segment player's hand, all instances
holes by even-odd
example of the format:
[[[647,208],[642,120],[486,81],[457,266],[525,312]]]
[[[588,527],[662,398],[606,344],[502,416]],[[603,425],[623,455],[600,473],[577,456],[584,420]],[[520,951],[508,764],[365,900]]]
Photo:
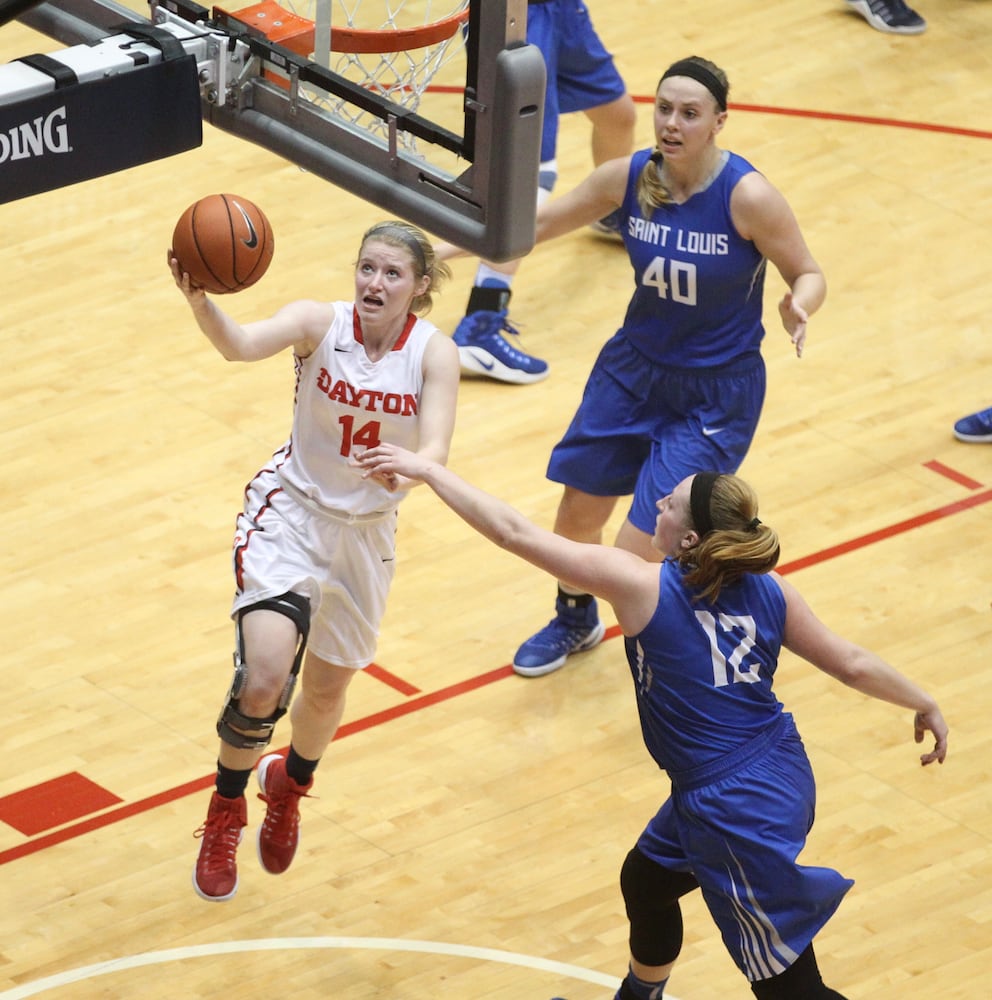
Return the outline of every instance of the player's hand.
[[[920,756],[921,764],[925,766],[936,761],[942,764],[946,756],[947,748],[948,727],[939,709],[935,706],[926,712],[917,712],[914,718],[914,735],[916,743],[922,743],[928,730],[935,738],[934,750]]]
[[[778,306],[784,328],[789,335],[796,350],[797,357],[801,357],[805,344],[808,318],[808,313],[797,304],[791,291],[784,295]]]
[[[371,478],[380,482],[392,491],[400,487],[401,481],[419,481],[426,461],[414,453],[393,444],[383,443],[373,448],[355,455],[354,463],[363,470],[363,479]]]
[[[167,251],[167,262],[176,284],[190,302],[199,301],[205,297],[205,291],[191,281],[189,274],[181,270],[179,261],[170,247]]]

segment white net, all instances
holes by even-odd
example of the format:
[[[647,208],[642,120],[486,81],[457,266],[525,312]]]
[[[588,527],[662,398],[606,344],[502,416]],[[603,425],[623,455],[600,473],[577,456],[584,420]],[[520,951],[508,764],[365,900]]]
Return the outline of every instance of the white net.
[[[281,6],[314,23],[314,50],[309,57],[356,84],[413,112],[423,112],[421,104],[432,83],[460,94],[465,78],[464,53],[464,27],[467,23],[469,0],[280,0]],[[384,137],[388,127],[377,117],[347,101],[318,89],[307,88],[307,98],[364,131]],[[447,100],[447,111],[439,104],[429,116],[434,121],[461,111],[460,99]],[[407,150],[417,150],[414,138],[401,130],[397,141]]]

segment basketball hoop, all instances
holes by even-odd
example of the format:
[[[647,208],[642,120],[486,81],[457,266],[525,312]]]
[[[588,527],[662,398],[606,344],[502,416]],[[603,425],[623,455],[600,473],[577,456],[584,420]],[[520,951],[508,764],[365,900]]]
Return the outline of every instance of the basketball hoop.
[[[254,5],[229,12],[231,16],[259,30],[272,41],[324,65],[345,78],[411,112],[416,112],[426,91],[441,69],[464,53],[464,27],[469,17],[469,0],[281,0],[264,0]],[[308,87],[306,97],[331,113],[370,133],[384,136],[388,128],[382,120],[346,100]],[[400,140],[407,149],[415,149],[415,139],[403,132]]]

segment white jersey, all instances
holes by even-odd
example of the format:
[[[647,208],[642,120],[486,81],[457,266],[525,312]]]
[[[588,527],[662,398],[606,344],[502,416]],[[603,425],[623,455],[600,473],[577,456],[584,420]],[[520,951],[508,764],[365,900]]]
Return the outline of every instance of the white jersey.
[[[334,318],[326,336],[308,358],[296,358],[297,380],[292,433],[289,441],[273,456],[281,480],[291,493],[296,493],[333,512],[353,517],[390,511],[404,498],[405,492],[391,492],[371,479],[363,479],[361,470],[350,465],[351,455],[386,441],[416,451],[419,440],[418,412],[423,384],[422,361],[427,342],[438,329],[432,324],[411,314],[394,348],[380,360],[372,362],[364,349],[360,325],[352,302],[335,302]]]

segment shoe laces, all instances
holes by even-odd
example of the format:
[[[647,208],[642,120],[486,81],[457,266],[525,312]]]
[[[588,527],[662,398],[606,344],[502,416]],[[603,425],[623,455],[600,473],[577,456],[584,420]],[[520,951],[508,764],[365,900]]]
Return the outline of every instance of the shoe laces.
[[[566,644],[570,647],[583,640],[593,627],[585,624],[569,623],[559,616],[550,621],[542,631],[549,641],[557,645],[562,645]]]
[[[479,310],[468,315],[475,329],[475,334],[490,334],[498,337],[502,331],[517,336],[520,331],[508,320],[508,311],[504,310]]]
[[[291,830],[298,822],[299,817],[298,804],[300,797],[311,797],[306,789],[293,783],[288,778],[285,787],[277,790],[258,793],[258,798],[266,804],[267,808],[266,815],[263,823],[271,833],[287,829]]]
[[[234,861],[242,830],[244,825],[235,807],[221,809],[208,816],[204,823],[194,832],[194,838],[203,840],[200,855],[200,864],[208,870],[225,867]]]
[[[479,316],[481,321],[479,325],[483,328],[477,332],[492,337],[502,345],[501,353],[508,354],[511,358],[519,363],[531,362],[533,358],[509,342],[502,334],[508,334],[519,339],[520,333],[519,329],[510,322],[506,310],[499,311],[487,311],[474,314]]]

